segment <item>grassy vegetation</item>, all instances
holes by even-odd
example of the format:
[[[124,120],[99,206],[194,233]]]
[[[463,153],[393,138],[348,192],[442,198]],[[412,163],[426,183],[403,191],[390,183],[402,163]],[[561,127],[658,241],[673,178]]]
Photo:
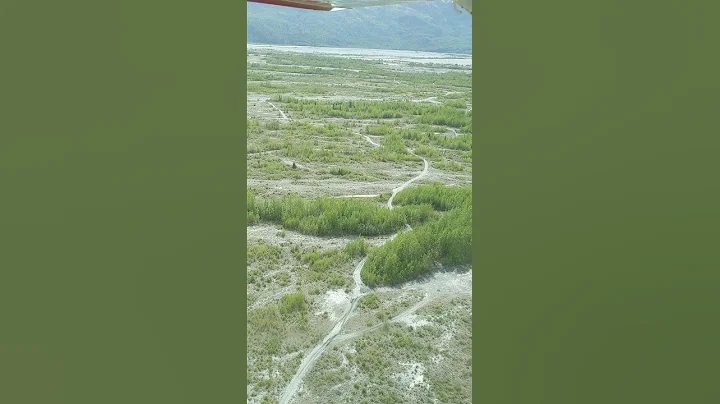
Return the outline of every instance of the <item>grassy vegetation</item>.
[[[248,243],[247,248],[247,281],[248,285],[253,285],[253,290],[263,290],[273,287],[290,285],[291,277],[288,270],[278,268],[286,268],[290,264],[289,259],[289,255],[284,247],[270,244],[261,240],[254,243]]]
[[[462,164],[455,161],[443,160],[442,161],[438,161],[434,163],[434,168],[441,170],[453,172],[460,172],[465,171],[466,167]]]
[[[256,201],[255,194],[249,190],[246,195],[247,219],[247,225],[250,226],[258,223],[259,219],[259,215],[258,208]]]
[[[389,161],[395,162],[400,161],[421,161],[421,158],[410,153],[402,139],[397,134],[393,134],[383,138],[382,146],[371,151],[369,154],[377,160],[386,162]]]
[[[304,173],[303,171],[293,169],[291,165],[287,164],[278,158],[254,159],[248,158],[248,170],[255,170],[262,178],[278,180],[287,179],[292,179],[296,180],[302,178]]]

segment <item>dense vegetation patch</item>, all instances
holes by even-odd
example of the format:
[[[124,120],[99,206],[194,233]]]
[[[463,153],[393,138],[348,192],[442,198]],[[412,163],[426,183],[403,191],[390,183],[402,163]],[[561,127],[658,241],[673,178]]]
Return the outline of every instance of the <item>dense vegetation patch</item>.
[[[423,204],[428,204],[432,205],[434,209],[441,211],[448,211],[453,209],[462,207],[467,204],[466,209],[471,209],[472,197],[472,190],[468,187],[447,187],[440,183],[433,183],[431,184],[408,188],[397,194],[393,201],[398,205]]]
[[[472,150],[472,123],[471,121],[461,128],[465,133],[455,136],[448,136],[442,133],[437,133],[441,127],[427,124],[412,127],[400,128],[388,124],[370,125],[365,128],[366,135],[387,137],[393,135],[416,144],[424,145],[428,144],[443,148],[467,151]]]
[[[376,294],[373,293],[365,296],[360,299],[358,303],[359,307],[364,308],[375,309],[379,308],[380,302]]]
[[[307,304],[305,300],[304,294],[301,292],[296,292],[298,293],[287,294],[282,297],[279,309],[280,312],[286,315],[297,314],[304,317],[307,313]]]
[[[393,233],[403,227],[406,223],[413,224],[422,223],[437,215],[429,204],[408,206],[397,209],[389,210],[374,202],[361,200],[323,197],[310,201],[304,200],[301,196],[292,194],[281,197],[273,197],[267,198],[260,202],[256,201],[254,193],[248,189],[247,196],[247,216],[248,224],[253,224],[259,221],[265,221],[281,224],[286,228],[308,234],[320,236],[356,235],[373,236]]]
[[[303,114],[307,116],[316,116],[351,119],[395,119],[408,117],[419,123],[448,126],[458,128],[470,129],[472,124],[472,113],[451,105],[439,105],[408,101],[325,101],[299,98],[277,95],[272,98],[273,101],[282,102],[285,109]]]
[[[361,272],[362,281],[371,286],[382,284],[393,284],[413,279],[427,272],[435,262],[447,265],[467,264],[471,262],[472,250],[472,202],[470,188],[459,188],[445,187],[435,184],[406,189],[395,197],[406,203],[417,203],[430,204],[440,210],[447,210],[439,219],[430,221],[407,232],[400,233],[397,237],[370,253],[368,259]]]
[[[366,255],[367,251],[368,251],[368,247],[365,241],[362,237],[358,237],[355,241],[348,243],[345,248],[345,252],[351,257],[353,258]]]

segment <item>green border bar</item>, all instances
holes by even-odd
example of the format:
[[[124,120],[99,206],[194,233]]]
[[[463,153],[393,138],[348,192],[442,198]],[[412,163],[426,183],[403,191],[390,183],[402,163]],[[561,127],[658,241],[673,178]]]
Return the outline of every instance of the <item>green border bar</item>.
[[[237,2],[140,1],[103,3],[94,1],[46,2],[5,2],[0,13],[0,112],[0,390],[1,403],[240,403],[244,398],[244,282],[243,278],[245,145],[243,132],[245,101],[245,3]]]
[[[476,205],[475,314],[475,403],[720,403],[720,388],[717,382],[720,337],[719,250],[718,134],[720,130],[720,60],[717,53],[718,5],[707,2],[626,2],[529,1],[482,4],[474,14],[475,100],[476,124],[474,189]]]

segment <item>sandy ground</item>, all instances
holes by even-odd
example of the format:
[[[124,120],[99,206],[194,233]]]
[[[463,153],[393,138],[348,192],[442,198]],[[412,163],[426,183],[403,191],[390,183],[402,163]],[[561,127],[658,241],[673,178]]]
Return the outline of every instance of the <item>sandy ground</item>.
[[[349,48],[318,47],[306,46],[293,46],[271,45],[247,44],[248,51],[271,50],[298,53],[306,53],[328,55],[335,55],[347,57],[356,57],[368,60],[398,61],[431,64],[443,64],[447,65],[472,66],[472,55],[413,51]]]

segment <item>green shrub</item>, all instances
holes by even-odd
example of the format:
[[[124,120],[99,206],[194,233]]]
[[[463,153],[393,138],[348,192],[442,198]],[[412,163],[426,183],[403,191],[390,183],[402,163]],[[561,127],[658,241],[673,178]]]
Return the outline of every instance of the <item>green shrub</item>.
[[[287,315],[298,312],[302,312],[306,311],[307,307],[305,300],[304,294],[301,292],[296,292],[298,293],[287,294],[282,297],[280,305],[280,312],[285,315]]]
[[[368,249],[366,243],[362,237],[358,237],[355,241],[348,243],[345,248],[345,252],[351,257],[355,258],[356,257],[360,257],[366,255]]]
[[[359,306],[363,308],[376,309],[380,306],[380,302],[376,294],[373,293],[363,297],[358,303]]]
[[[252,202],[253,209],[248,205],[248,216],[257,216],[257,220],[267,221],[280,224],[285,228],[307,234],[322,236],[356,235],[373,236],[393,233],[404,226],[410,216],[414,222],[428,219],[432,212],[426,209],[411,208],[389,210],[371,201],[322,197],[312,201],[307,201],[298,195],[292,194],[277,198],[268,198],[260,202]]]
[[[397,194],[393,201],[399,205],[408,205],[431,204],[434,209],[442,211],[447,211],[454,208],[460,207],[466,204],[471,208],[472,198],[472,189],[469,187],[448,187],[441,183],[430,184],[407,188]]]
[[[439,210],[447,210],[439,219],[428,221],[408,232],[400,233],[397,237],[370,253],[368,259],[361,272],[361,279],[370,286],[380,284],[393,284],[413,279],[425,273],[431,268],[434,260],[446,265],[453,265],[470,263],[472,256],[472,201],[470,189],[445,187],[440,184],[431,184],[407,189],[395,196],[405,203],[430,203]]]

